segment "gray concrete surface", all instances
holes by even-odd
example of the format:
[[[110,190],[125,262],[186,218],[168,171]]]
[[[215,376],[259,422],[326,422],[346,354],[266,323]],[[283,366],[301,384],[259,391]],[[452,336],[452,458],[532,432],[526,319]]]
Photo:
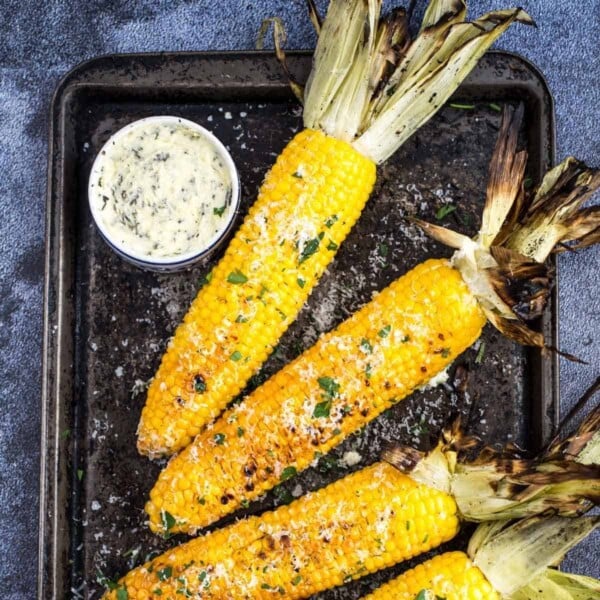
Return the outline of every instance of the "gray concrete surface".
[[[284,17],[290,31],[288,48],[306,48],[315,43],[300,0],[225,0],[216,3],[205,0],[147,0],[115,2],[108,0],[0,0],[0,293],[0,532],[0,588],[5,599],[34,599],[36,574],[39,448],[41,311],[48,116],[51,94],[61,76],[80,61],[104,53],[170,50],[253,49],[258,26],[264,17],[276,14]],[[556,101],[558,158],[573,154],[598,167],[600,160],[598,125],[600,121],[600,3],[596,0],[560,3],[549,0],[522,0],[521,5],[535,17],[540,29],[513,27],[497,46],[521,53],[532,61],[545,73]],[[560,258],[561,347],[587,360],[589,365],[561,362],[561,387],[563,407],[567,408],[599,373],[600,304],[597,279],[600,272],[600,247],[581,255]],[[600,577],[600,555],[597,536],[570,554],[566,568]],[[470,15],[511,4],[501,0],[473,0],[470,4]]]

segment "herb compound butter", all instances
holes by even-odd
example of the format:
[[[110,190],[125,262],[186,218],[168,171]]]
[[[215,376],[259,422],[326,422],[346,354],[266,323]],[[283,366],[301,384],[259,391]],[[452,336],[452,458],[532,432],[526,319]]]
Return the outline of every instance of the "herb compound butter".
[[[179,262],[204,253],[225,233],[233,218],[238,198],[237,174],[231,158],[221,143],[208,132],[196,124],[176,117],[151,117],[133,123],[116,133],[101,150],[92,168],[89,185],[90,205],[94,218],[107,241],[120,253],[128,257],[151,263]]]

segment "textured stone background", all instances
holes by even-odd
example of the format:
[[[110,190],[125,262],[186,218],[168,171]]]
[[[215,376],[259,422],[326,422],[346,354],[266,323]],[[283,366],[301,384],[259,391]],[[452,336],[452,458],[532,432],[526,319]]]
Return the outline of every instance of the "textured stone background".
[[[276,14],[284,17],[289,29],[288,48],[307,48],[315,43],[300,0],[225,0],[216,3],[205,0],[124,0],[118,3],[107,0],[0,0],[0,317],[0,532],[0,588],[5,599],[29,599],[35,596],[38,503],[40,350],[48,114],[51,95],[60,77],[79,62],[102,53],[168,50],[253,49],[261,19]],[[559,3],[549,0],[522,0],[521,5],[535,17],[539,30],[515,26],[499,42],[501,48],[516,51],[533,61],[545,73],[556,101],[558,159],[570,153],[596,166],[600,163],[598,128],[600,121],[600,1],[592,0]],[[568,407],[598,374],[600,321],[597,275],[600,271],[600,247],[581,256],[561,256],[560,308],[562,347],[589,361],[588,365],[561,363],[561,387],[563,407]],[[569,555],[566,568],[600,577],[598,535]],[[510,4],[500,0],[472,0],[471,15]]]

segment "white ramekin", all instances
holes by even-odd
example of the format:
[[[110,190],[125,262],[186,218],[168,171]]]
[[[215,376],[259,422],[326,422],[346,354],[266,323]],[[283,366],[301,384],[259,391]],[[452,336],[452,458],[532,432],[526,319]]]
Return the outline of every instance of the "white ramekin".
[[[240,199],[240,188],[238,171],[229,152],[218,138],[209,131],[195,122],[176,116],[161,115],[136,120],[119,130],[110,137],[98,153],[91,168],[88,186],[88,202],[93,219],[101,235],[110,248],[123,259],[143,269],[155,271],[170,272],[181,270],[189,267],[198,261],[211,255],[225,239],[232,228],[239,209]],[[186,126],[205,137],[213,146],[222,159],[231,181],[231,201],[227,216],[223,223],[221,228],[209,241],[205,246],[200,249],[183,254],[160,258],[148,256],[134,251],[115,239],[103,224],[98,211],[96,200],[100,192],[97,184],[98,174],[103,161],[110,157],[110,153],[113,143],[135,128],[143,127],[146,123],[175,124]]]

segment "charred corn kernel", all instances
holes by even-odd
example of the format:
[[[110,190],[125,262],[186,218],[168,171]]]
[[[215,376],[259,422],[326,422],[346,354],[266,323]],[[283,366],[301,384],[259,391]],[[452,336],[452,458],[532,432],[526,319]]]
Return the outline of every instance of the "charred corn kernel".
[[[275,597],[302,598],[389,566],[439,545],[455,536],[459,527],[456,504],[449,495],[417,483],[386,463],[376,463],[277,510],[243,520],[177,547],[132,571],[119,582],[120,587],[104,597],[118,600],[118,589],[126,590],[128,600],[134,600],[152,592],[167,598],[191,597],[236,599],[241,598],[271,599]],[[417,516],[419,506],[426,506],[425,514]]]
[[[369,595],[365,596],[363,600],[415,600],[421,591],[430,591],[432,598],[443,598],[447,600],[500,600],[500,595],[496,592],[480,570],[474,565],[466,554],[462,552],[448,552],[435,557],[406,572],[399,577],[382,586]]]
[[[483,313],[458,272],[443,260],[430,260],[418,266],[388,287],[367,305],[253,392],[241,403],[223,415],[211,429],[200,434],[189,447],[171,461],[158,478],[146,507],[153,531],[164,531],[164,512],[171,514],[178,521],[172,530],[192,532],[215,521],[310,465],[320,453],[326,452],[443,369],[478,338],[485,322]],[[190,504],[181,492],[182,479],[188,482],[196,500]]]
[[[375,165],[346,143],[312,130],[304,130],[295,136],[279,157],[263,183],[257,200],[220,261],[196,297],[182,323],[177,329],[150,386],[138,429],[138,448],[141,453],[153,456],[172,453],[188,445],[201,428],[220,413],[243,388],[251,376],[262,364],[305,302],[309,294],[361,213],[375,181]]]

